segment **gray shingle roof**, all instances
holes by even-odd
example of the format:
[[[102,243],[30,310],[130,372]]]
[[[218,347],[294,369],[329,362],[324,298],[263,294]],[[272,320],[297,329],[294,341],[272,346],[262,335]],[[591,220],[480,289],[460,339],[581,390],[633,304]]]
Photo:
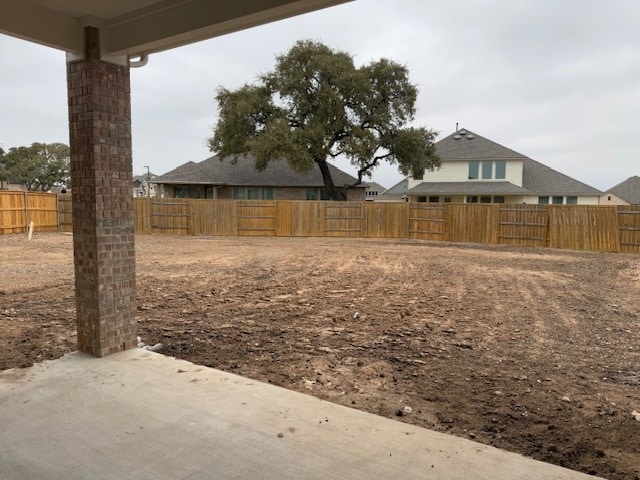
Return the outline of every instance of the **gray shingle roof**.
[[[408,179],[405,178],[399,182],[395,185],[384,191],[382,194],[378,195],[378,198],[384,200],[393,201],[397,200],[399,201],[403,199],[407,195],[408,189]]]
[[[528,157],[474,133],[466,129],[460,129],[447,137],[435,143],[436,151],[442,161],[471,160],[524,159]]]
[[[443,162],[454,161],[485,160],[523,160],[523,172],[522,187],[519,192],[508,192],[504,190],[504,184],[509,182],[494,181],[446,182],[449,183],[458,183],[462,186],[468,186],[468,190],[457,193],[514,194],[551,195],[602,195],[600,191],[592,187],[559,172],[526,156],[492,141],[466,129],[462,128],[435,144],[437,152]],[[411,195],[415,194],[418,187],[412,188]],[[429,189],[429,193],[437,193]],[[496,189],[492,190],[492,184]],[[421,193],[427,193],[425,189]]]
[[[147,181],[147,178],[151,179],[149,180],[153,180],[158,176],[150,172],[148,176],[145,172],[144,174],[138,175],[133,176],[133,182],[139,181],[139,182],[143,183]]]
[[[477,182],[424,182],[409,190],[408,195],[481,195],[485,194],[490,195],[526,195],[531,193],[525,189],[506,181],[479,181]]]
[[[294,171],[284,159],[271,161],[263,172],[256,171],[254,158],[248,155],[240,156],[234,161],[229,157],[222,159],[216,155],[198,163],[188,162],[165,174],[154,179],[154,183],[163,184],[196,184],[242,186],[305,187],[323,187],[324,183],[319,169],[316,164],[311,171],[304,173]],[[329,165],[334,183],[337,187],[355,183],[357,179],[330,164]],[[359,188],[366,188],[363,184]]]
[[[529,158],[525,158],[523,166],[523,187],[536,195],[602,195],[602,192],[590,186],[552,169],[545,165]]]
[[[158,176],[155,181],[158,183],[175,183],[206,184],[211,183],[208,173],[196,163],[192,161],[186,163],[179,166],[173,170],[163,175]]]
[[[381,193],[387,190],[384,187],[376,182],[364,182],[363,180],[362,185],[368,188],[366,190],[379,192]]]
[[[640,176],[632,176],[626,180],[608,190],[608,191],[625,200],[631,204],[640,204]]]

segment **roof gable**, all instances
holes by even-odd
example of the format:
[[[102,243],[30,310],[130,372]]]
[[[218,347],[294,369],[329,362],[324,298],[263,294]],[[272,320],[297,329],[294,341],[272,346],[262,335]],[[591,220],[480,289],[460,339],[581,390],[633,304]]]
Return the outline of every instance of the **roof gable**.
[[[407,177],[385,191],[382,195],[387,196],[402,196],[407,194],[408,188],[408,184],[409,182]]]
[[[608,190],[608,191],[612,193],[631,204],[640,204],[640,176],[632,176]]]
[[[528,157],[481,136],[466,129],[460,129],[447,137],[435,143],[436,151],[442,161],[469,160],[488,160],[527,159]]]
[[[366,187],[368,191],[382,192],[386,191],[386,188],[376,182],[368,182],[362,181],[362,185]]]
[[[201,184],[239,186],[307,187],[324,187],[324,182],[320,170],[315,164],[310,171],[301,173],[294,171],[285,159],[271,160],[264,171],[256,171],[255,166],[255,158],[250,155],[244,155],[234,158],[228,157],[222,158],[216,155],[198,163],[188,162],[167,173],[156,178],[154,183],[179,184]],[[357,179],[329,163],[329,167],[335,186],[340,187],[354,184]],[[358,187],[364,188],[365,184]]]

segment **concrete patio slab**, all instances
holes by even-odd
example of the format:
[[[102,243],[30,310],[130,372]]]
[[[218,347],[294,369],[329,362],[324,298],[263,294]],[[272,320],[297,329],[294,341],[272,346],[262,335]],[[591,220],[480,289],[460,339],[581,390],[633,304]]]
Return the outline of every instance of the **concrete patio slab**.
[[[561,479],[572,480],[596,478],[480,444],[340,406],[306,395],[140,349],[134,349],[98,359],[78,352],[22,370],[14,369],[0,372],[0,480],[42,479],[244,479],[442,479]]]

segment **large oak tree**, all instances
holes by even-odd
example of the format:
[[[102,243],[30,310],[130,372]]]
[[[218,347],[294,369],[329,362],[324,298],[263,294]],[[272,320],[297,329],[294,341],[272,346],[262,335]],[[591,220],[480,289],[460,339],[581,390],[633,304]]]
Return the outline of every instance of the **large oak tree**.
[[[209,148],[223,157],[251,154],[255,157],[257,170],[264,170],[271,160],[285,158],[294,170],[302,173],[318,167],[329,195],[334,200],[346,200],[345,188],[357,185],[383,161],[397,164],[401,174],[420,177],[425,170],[434,168],[440,164],[434,148],[435,131],[408,125],[414,120],[417,89],[409,80],[407,68],[387,59],[382,59],[357,68],[351,55],[312,41],[298,41],[286,55],[277,56],[275,69],[260,76],[255,85],[247,84],[235,91],[220,87],[217,93],[219,117],[213,136],[208,142]],[[357,169],[357,181],[352,185],[335,185],[326,161],[339,156],[346,156]]]
[[[22,184],[30,191],[35,190],[46,191],[59,186],[67,186],[70,181],[69,165],[70,161],[70,151],[67,145],[60,143],[45,144],[41,143],[34,143],[29,146],[11,147],[0,159],[0,180],[10,179],[15,182]]]

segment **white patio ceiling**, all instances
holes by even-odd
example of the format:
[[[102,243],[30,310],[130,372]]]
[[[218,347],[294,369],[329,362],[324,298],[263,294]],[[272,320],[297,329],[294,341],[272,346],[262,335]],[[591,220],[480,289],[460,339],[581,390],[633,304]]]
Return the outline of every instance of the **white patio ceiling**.
[[[101,29],[102,55],[115,56],[126,55],[135,56],[164,50],[237,31],[346,2],[351,0],[108,0],[0,0],[0,32],[75,54],[82,53],[83,38],[82,33],[84,26],[91,25]]]

